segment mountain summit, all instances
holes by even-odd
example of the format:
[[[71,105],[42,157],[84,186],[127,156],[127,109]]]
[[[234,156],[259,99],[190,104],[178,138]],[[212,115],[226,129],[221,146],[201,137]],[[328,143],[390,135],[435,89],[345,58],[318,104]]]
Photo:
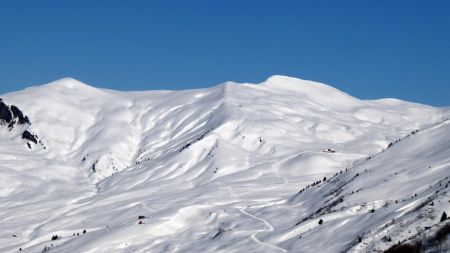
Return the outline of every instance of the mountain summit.
[[[449,158],[450,110],[396,100],[360,100],[325,84],[282,76],[273,76],[259,84],[240,84],[229,82],[209,88],[191,90],[126,92],[95,88],[71,78],[64,78],[48,84],[2,95],[5,114],[15,105],[31,123],[13,132],[6,123],[0,126],[0,205],[0,252],[42,252],[192,252],[381,252],[400,243],[422,243],[423,248],[430,249],[437,244],[429,239],[445,230],[449,220],[440,221],[443,212],[449,213],[450,162]],[[25,130],[38,138],[39,145],[26,146],[29,140],[20,138]]]
[[[62,89],[79,89],[94,88],[82,82],[71,77],[65,77],[63,78],[62,78],[52,82],[45,85],[43,86],[48,86],[53,88]]]

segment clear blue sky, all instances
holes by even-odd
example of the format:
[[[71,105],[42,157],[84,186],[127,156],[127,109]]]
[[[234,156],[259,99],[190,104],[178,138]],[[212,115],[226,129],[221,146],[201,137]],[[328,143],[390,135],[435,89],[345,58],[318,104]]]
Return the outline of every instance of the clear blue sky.
[[[439,106],[450,105],[450,1],[425,0],[421,1],[404,0],[310,1],[219,0],[199,1],[118,1],[114,0],[78,1],[12,1],[0,0],[0,94],[70,76],[94,86],[123,90],[176,89],[206,87],[230,80],[240,82],[259,82],[274,74],[282,74],[326,83],[357,97],[366,99],[392,97]]]

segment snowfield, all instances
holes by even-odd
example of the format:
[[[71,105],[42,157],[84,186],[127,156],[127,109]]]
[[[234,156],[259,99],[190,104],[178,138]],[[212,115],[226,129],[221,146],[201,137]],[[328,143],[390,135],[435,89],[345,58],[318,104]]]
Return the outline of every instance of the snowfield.
[[[70,78],[0,96],[5,104],[0,109],[0,252],[222,252],[381,252],[400,242],[413,242],[433,234],[450,222],[440,219],[443,212],[450,214],[450,108],[438,108],[392,99],[360,100],[324,84],[283,76],[274,76],[259,84],[240,84],[228,82],[210,88],[193,90],[124,92],[95,88]],[[13,104],[24,114],[22,118],[13,110]],[[425,246],[433,253],[437,246]]]

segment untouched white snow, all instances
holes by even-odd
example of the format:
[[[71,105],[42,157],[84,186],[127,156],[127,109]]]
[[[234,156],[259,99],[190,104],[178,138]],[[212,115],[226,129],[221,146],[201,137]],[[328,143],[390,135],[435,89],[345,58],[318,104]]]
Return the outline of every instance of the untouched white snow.
[[[450,110],[390,99],[368,101],[360,100],[324,84],[281,76],[274,76],[259,84],[239,84],[228,82],[205,90],[122,92],[95,88],[70,78],[0,96],[6,103],[18,106],[31,120],[29,130],[36,134],[43,145],[28,146],[19,136],[24,129],[0,127],[0,252],[41,252],[46,248],[51,252],[356,252],[383,251],[398,241],[413,240],[418,234],[432,233],[445,223],[438,223],[442,212],[450,213],[450,121]],[[51,240],[53,235],[58,235],[58,240]],[[322,151],[331,148],[335,153]],[[389,236],[392,242],[382,239]]]

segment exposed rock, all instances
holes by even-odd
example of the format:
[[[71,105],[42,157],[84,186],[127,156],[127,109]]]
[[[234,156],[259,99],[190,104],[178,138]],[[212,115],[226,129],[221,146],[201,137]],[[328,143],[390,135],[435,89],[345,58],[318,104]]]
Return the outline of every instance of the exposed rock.
[[[2,99],[0,99],[0,121],[2,121],[7,124],[11,123],[13,116],[11,111],[8,106],[4,103]]]
[[[16,123],[20,125],[29,124],[31,124],[28,117],[23,114],[23,113],[17,106],[13,105],[9,106],[5,104],[1,98],[0,99],[0,121],[2,121],[7,124],[9,128],[13,128]]]
[[[32,125],[29,119],[17,106],[13,105],[10,106],[4,103],[4,102],[0,97],[0,125],[7,125],[10,132],[15,126],[20,125]],[[38,139],[37,135],[32,134],[29,130],[25,130],[22,134],[21,138],[33,142],[34,144],[38,144],[38,142],[43,145]],[[30,149],[31,147],[30,143],[26,144]]]
[[[10,109],[14,117],[18,119],[18,124],[22,124],[20,125],[27,124],[31,124],[28,117],[24,115],[22,111],[17,107],[15,105],[11,105]]]
[[[22,135],[22,139],[25,139],[31,141],[36,144],[37,144],[38,140],[37,142],[37,136],[32,134],[27,130],[25,130]]]

